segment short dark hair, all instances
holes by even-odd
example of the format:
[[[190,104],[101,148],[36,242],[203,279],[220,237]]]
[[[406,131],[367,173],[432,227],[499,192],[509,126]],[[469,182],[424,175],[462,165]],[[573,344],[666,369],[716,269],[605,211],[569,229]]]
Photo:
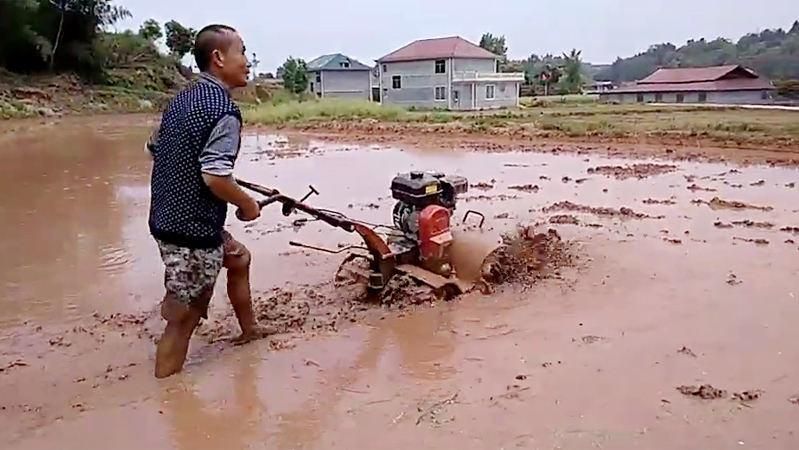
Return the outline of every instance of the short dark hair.
[[[211,61],[211,54],[214,50],[221,49],[226,49],[225,45],[229,45],[229,41],[221,39],[224,34],[228,32],[236,32],[236,30],[230,26],[218,24],[212,24],[203,28],[197,33],[193,50],[194,57],[200,71],[205,71],[210,67]]]

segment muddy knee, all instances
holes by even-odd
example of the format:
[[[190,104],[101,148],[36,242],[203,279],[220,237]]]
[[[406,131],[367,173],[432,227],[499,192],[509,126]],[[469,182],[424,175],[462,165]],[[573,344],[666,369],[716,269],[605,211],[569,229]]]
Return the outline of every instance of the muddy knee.
[[[252,257],[250,251],[242,246],[234,253],[227,253],[224,257],[224,266],[231,272],[239,272],[248,270],[250,266]]]
[[[161,317],[169,323],[180,323],[186,320],[190,315],[190,307],[178,301],[174,296],[167,294],[161,304]]]

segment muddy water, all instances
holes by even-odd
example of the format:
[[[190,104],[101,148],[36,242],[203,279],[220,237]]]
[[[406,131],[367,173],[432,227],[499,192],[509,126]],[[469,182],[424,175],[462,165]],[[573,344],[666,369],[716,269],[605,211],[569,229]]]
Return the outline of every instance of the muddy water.
[[[240,348],[196,339],[185,373],[160,383],[151,378],[152,344],[144,328],[156,333],[163,325],[151,314],[161,293],[161,264],[146,229],[148,162],[141,145],[150,125],[142,117],[20,125],[0,138],[0,185],[7,194],[1,203],[0,288],[0,440],[9,448],[360,448],[405,448],[425,441],[423,448],[796,448],[799,405],[790,401],[799,391],[796,316],[799,311],[799,238],[790,227],[799,227],[797,169],[660,161],[669,170],[589,170],[602,166],[626,167],[645,162],[590,155],[555,155],[535,152],[491,153],[334,144],[303,138],[251,133],[244,141],[238,176],[302,196],[310,183],[322,193],[308,202],[378,224],[391,220],[390,178],[399,170],[434,169],[467,176],[475,186],[462,200],[459,215],[471,207],[486,213],[488,236],[537,221],[579,244],[580,264],[532,287],[509,286],[489,296],[472,294],[452,303],[369,316],[363,322],[309,338],[282,335],[282,352],[266,341]],[[258,294],[279,286],[289,290],[329,281],[340,258],[291,247],[291,240],[332,247],[358,241],[352,236],[314,222],[297,228],[274,208],[252,225],[230,222],[230,229],[254,252],[253,285]],[[676,386],[710,384],[729,393],[724,399],[700,400],[681,395]],[[761,399],[745,404],[730,399],[734,392],[763,389]],[[212,305],[211,318],[229,314],[221,288]],[[101,320],[113,313],[132,314],[129,320]]]

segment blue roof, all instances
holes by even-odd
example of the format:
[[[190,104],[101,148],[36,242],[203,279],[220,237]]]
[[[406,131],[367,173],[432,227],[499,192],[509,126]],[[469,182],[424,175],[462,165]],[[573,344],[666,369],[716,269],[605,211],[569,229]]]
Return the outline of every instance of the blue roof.
[[[371,70],[371,68],[354,59],[348,57],[342,54],[338,53],[336,54],[323,55],[309,62],[307,65],[308,71],[339,70],[345,70],[366,71]]]

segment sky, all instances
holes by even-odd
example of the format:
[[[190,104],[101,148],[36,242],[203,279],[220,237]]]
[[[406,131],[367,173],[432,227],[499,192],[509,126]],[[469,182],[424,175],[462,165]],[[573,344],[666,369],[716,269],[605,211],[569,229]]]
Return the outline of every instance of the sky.
[[[210,23],[223,23],[235,27],[243,37],[249,53],[256,52],[259,62],[256,72],[272,72],[290,56],[299,57],[309,61],[322,54],[341,53],[370,65],[378,58],[416,39],[458,35],[477,43],[484,32],[506,36],[509,58],[522,59],[532,54],[559,54],[574,48],[581,49],[584,61],[600,64],[613,62],[619,56],[626,57],[645,50],[653,43],[671,42],[679,46],[689,39],[727,37],[736,40],[744,34],[779,27],[787,29],[799,18],[799,0],[589,0],[408,0],[396,1],[374,0],[306,0],[292,1],[244,0],[113,0],[131,11],[133,17],[116,25],[117,29],[137,29],[144,20],[153,18],[162,23],[172,19],[197,29]]]

